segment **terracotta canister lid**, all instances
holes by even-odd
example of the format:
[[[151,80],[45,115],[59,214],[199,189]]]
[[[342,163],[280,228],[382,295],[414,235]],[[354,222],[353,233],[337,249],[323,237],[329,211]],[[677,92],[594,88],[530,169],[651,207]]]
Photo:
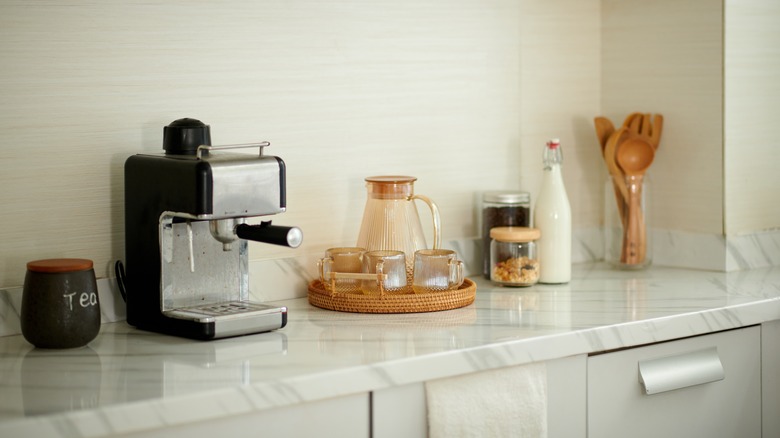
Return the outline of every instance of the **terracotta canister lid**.
[[[61,258],[57,259],[46,259],[27,262],[27,270],[29,271],[47,273],[62,273],[88,270],[93,268],[93,263],[90,259],[67,258]]]

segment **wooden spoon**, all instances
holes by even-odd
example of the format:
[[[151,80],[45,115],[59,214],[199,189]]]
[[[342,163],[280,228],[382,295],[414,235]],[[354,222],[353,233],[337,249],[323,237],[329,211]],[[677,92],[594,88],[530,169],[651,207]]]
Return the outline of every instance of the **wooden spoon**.
[[[615,130],[613,123],[607,118],[602,116],[599,116],[594,118],[594,123],[597,137],[601,148],[602,157],[607,161],[605,154],[606,147],[610,137],[614,134]],[[614,192],[617,204],[618,214],[624,229],[625,229],[625,199],[618,184],[612,176],[612,172],[610,169],[610,173]],[[614,153],[610,155],[614,158]],[[609,169],[609,164],[606,165]]]
[[[655,150],[649,142],[636,135],[629,135],[628,139],[619,144],[615,156],[615,160],[627,179],[628,218],[626,222],[625,245],[625,264],[639,264],[644,261],[646,245],[644,217],[641,211],[642,181],[647,170],[654,160]]]
[[[617,163],[616,158],[617,145],[628,137],[629,134],[626,128],[620,128],[609,137],[605,146],[603,157],[612,180],[614,189],[618,212],[624,229],[626,228],[626,203],[628,196],[625,180],[625,175]]]

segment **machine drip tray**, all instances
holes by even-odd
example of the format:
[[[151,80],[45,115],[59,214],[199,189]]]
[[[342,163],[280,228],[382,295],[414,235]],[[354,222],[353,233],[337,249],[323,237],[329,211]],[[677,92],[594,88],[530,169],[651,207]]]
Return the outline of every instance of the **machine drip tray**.
[[[249,301],[230,301],[176,309],[163,312],[166,316],[179,319],[195,320],[201,322],[214,322],[220,320],[222,321],[234,319],[252,317],[260,315],[273,314],[281,313],[282,308]]]

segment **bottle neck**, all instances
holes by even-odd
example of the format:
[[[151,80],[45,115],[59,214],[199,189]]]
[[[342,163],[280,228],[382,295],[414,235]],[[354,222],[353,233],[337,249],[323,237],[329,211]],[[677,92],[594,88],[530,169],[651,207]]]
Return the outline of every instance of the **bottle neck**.
[[[559,169],[563,161],[563,157],[561,149],[559,145],[553,148],[549,144],[545,146],[543,157],[544,169],[546,171],[551,170],[554,168]]]

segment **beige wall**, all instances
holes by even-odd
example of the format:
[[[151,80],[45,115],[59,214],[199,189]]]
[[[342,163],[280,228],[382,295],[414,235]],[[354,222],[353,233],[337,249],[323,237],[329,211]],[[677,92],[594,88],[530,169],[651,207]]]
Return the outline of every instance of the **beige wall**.
[[[665,123],[661,142],[650,171],[654,205],[651,221],[658,228],[720,235],[723,231],[723,100],[722,9],[720,0],[603,0],[603,51],[602,100],[604,113],[619,123],[631,112],[638,111],[664,114]]]
[[[295,250],[253,245],[252,259],[285,256],[355,241],[365,199],[363,177],[374,174],[400,173],[418,176],[417,191],[433,198],[441,208],[444,238],[476,236],[475,192],[506,188],[536,190],[543,141],[557,135],[565,141],[572,188],[585,174],[589,183],[573,203],[588,213],[576,215],[581,223],[598,223],[588,196],[592,182],[592,139],[586,136],[586,154],[579,155],[579,138],[589,133],[586,121],[598,110],[598,1],[569,0],[547,7],[546,2],[505,0],[325,1],[165,1],[5,1],[0,4],[0,96],[0,129],[3,133],[0,182],[0,287],[21,285],[27,260],[52,257],[88,257],[96,261],[98,277],[108,276],[111,261],[123,257],[123,161],[131,154],[161,150],[162,126],[179,117],[196,117],[210,124],[215,145],[268,139],[273,145],[267,152],[281,156],[288,165],[288,211],[275,222],[299,225],[305,232],[305,246]]]
[[[722,10],[721,1],[564,0],[552,2],[538,0],[256,1],[23,1],[0,2],[0,131],[3,135],[0,157],[0,288],[22,285],[25,261],[51,257],[88,257],[96,261],[98,277],[110,276],[110,262],[124,257],[122,164],[130,154],[161,150],[162,126],[179,117],[195,117],[211,124],[214,144],[270,140],[269,152],[281,156],[288,164],[288,210],[274,222],[301,226],[306,243],[298,250],[252,245],[253,260],[319,252],[328,246],[355,242],[365,200],[363,177],[374,174],[401,173],[418,176],[417,191],[433,198],[441,208],[444,239],[476,236],[476,200],[480,191],[510,188],[538,192],[542,143],[550,137],[561,137],[565,148],[565,178],[573,208],[575,232],[600,227],[605,171],[599,156],[591,119],[601,113],[617,120],[634,110],[661,112],[668,118],[663,142],[653,169],[656,226],[721,235],[724,228]],[[732,185],[729,179],[727,204],[751,191],[751,185]],[[777,226],[777,219],[761,225],[734,219],[736,232]],[[767,188],[777,186],[778,172],[768,172]],[[748,212],[758,201],[753,198],[742,209]],[[750,175],[750,164],[735,173]]]
[[[652,169],[655,208],[652,220],[657,228],[729,236],[742,236],[780,228],[780,174],[777,170],[780,154],[775,140],[780,137],[777,107],[780,95],[780,4],[773,0],[603,0],[602,5],[603,27],[602,110],[617,118],[636,110],[659,112],[666,117],[664,137]]]
[[[725,7],[725,149],[725,228],[727,236],[742,235],[758,230],[776,230],[780,228],[780,147],[777,142],[780,137],[780,21],[780,3],[774,0],[725,0]]]

